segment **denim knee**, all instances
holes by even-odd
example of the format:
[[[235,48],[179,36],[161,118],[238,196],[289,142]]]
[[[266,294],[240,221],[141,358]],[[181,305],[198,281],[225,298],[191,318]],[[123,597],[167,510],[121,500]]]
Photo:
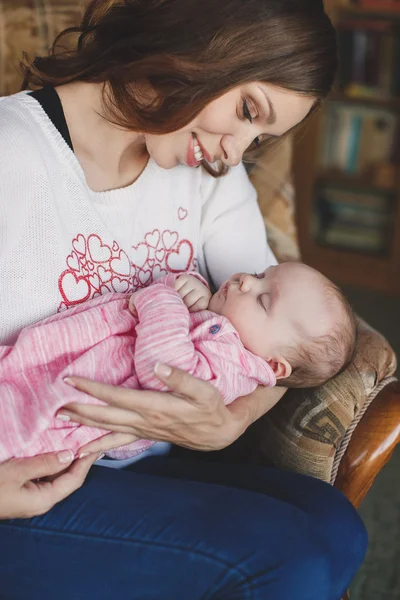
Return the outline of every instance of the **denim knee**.
[[[319,524],[330,544],[335,550],[340,547],[347,556],[346,560],[351,561],[356,568],[360,565],[365,556],[368,544],[368,536],[366,528],[360,516],[357,511],[347,498],[337,489],[327,486],[329,493],[327,498],[321,498],[325,511],[319,516]]]
[[[364,560],[368,545],[368,536],[366,528],[361,518],[355,508],[343,494],[334,488],[327,486],[327,493],[325,497],[320,497],[321,507],[318,512],[318,529],[321,537],[330,556],[331,574],[331,582],[332,596],[328,599],[337,600],[341,598]]]

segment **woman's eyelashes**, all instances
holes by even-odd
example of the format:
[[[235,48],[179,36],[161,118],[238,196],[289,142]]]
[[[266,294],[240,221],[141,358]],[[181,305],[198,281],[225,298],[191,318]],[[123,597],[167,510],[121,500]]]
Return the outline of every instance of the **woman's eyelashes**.
[[[248,103],[246,99],[243,99],[243,114],[244,118],[248,120],[251,124],[255,118],[259,115],[255,114],[253,117],[250,111]],[[260,143],[260,138],[257,136],[253,141],[256,147],[259,147],[261,142]]]
[[[243,114],[244,118],[248,120],[251,124],[253,121],[257,116],[257,114],[252,115],[249,108],[248,101],[245,99],[243,99]]]

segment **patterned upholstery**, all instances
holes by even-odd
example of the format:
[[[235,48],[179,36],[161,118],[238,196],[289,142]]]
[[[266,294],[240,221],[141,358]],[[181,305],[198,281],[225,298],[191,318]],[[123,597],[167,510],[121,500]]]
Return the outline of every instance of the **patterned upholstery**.
[[[251,170],[250,178],[258,193],[259,204],[264,217],[270,246],[280,262],[300,260],[300,256],[294,219],[295,211],[295,194],[291,177],[292,167],[292,142],[290,138],[286,138],[283,142],[273,149]]]
[[[355,417],[379,382],[394,372],[396,363],[393,351],[384,339],[365,324],[361,323],[357,354],[354,361],[347,371],[320,388],[313,390],[290,390],[274,408],[250,428],[232,448],[237,458],[243,458],[261,464],[270,463],[329,481],[335,454],[345,433]],[[30,55],[46,52],[55,36],[63,29],[78,24],[82,8],[81,0],[0,0],[0,95],[10,94],[19,90],[22,80],[16,69],[23,49]],[[280,261],[300,259],[294,221],[294,193],[291,177],[291,141],[287,140],[275,150],[266,155],[251,172],[251,179],[258,190],[259,200],[273,250]]]

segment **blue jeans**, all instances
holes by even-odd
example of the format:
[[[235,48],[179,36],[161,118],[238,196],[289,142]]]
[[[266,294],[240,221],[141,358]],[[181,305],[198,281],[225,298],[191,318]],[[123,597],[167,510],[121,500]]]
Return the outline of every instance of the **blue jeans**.
[[[120,471],[94,466],[83,487],[43,516],[22,520],[0,521],[0,596],[1,600],[266,600],[339,600],[362,562],[367,546],[366,531],[357,513],[343,495],[322,481],[275,469],[154,456]]]

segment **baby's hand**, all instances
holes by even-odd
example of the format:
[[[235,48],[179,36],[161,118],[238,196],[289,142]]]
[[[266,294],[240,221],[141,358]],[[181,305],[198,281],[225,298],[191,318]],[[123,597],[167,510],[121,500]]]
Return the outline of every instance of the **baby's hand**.
[[[132,314],[133,316],[138,317],[137,311],[134,302],[134,298],[135,294],[132,294],[129,299],[129,310]]]
[[[211,297],[211,293],[207,286],[203,284],[200,280],[193,276],[189,275],[181,275],[175,282],[174,287],[181,297],[189,310],[189,312],[195,312],[208,309],[209,301]]]

